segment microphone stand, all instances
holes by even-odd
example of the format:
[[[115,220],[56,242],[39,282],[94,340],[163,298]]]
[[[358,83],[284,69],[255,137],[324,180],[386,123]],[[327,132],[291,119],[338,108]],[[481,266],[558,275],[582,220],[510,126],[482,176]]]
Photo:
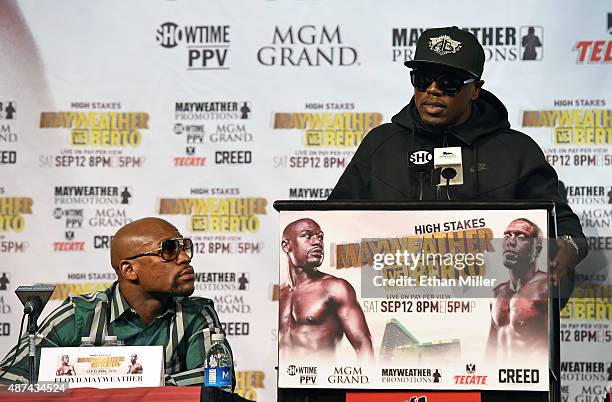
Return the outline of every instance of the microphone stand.
[[[41,308],[34,307],[30,304],[23,309],[23,312],[28,315],[28,340],[29,338],[28,347],[28,376],[30,381],[30,385],[36,384],[36,341],[38,329],[38,318]]]
[[[29,351],[28,359],[29,365],[29,381],[30,385],[36,384],[36,351],[37,325],[37,320],[40,313],[35,311],[28,313],[28,325]]]
[[[28,345],[29,349],[28,358],[29,380],[30,385],[37,383],[36,352],[37,329],[38,331],[37,320],[47,302],[56,288],[52,285],[37,284],[32,286],[20,286],[14,291],[24,306],[24,314],[28,314],[28,336],[29,340]]]
[[[441,176],[445,179],[446,179],[446,194],[447,200],[451,201],[450,200],[450,192],[449,194],[450,180],[457,176],[457,172],[454,168],[450,167],[445,167],[447,168],[443,168],[441,172]]]

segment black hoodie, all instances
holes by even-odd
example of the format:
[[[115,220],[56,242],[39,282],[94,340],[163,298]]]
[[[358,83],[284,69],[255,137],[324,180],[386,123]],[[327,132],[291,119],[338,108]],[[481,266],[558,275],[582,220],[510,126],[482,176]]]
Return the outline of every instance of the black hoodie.
[[[510,128],[507,111],[499,99],[486,90],[481,90],[479,97],[473,104],[469,119],[463,124],[443,130],[434,131],[423,123],[415,107],[414,99],[387,123],[372,130],[364,139],[328,199],[343,200],[359,199],[382,200],[419,200],[423,189],[423,200],[446,199],[446,192],[440,192],[435,182],[440,178],[434,174],[422,175],[409,166],[408,157],[412,151],[423,150],[433,152],[433,148],[458,146],[462,148],[464,185],[449,186],[449,199],[454,200],[492,200],[549,199],[555,203],[558,235],[568,234],[575,238],[579,246],[579,261],[587,254],[587,247],[579,220],[561,196],[558,189],[558,179],[555,171],[546,160],[539,146],[528,136]]]

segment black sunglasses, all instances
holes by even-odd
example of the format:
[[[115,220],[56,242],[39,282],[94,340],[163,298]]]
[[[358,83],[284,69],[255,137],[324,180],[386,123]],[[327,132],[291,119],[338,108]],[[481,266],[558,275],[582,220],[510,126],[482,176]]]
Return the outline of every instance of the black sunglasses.
[[[413,70],[410,72],[412,85],[419,91],[426,91],[429,86],[435,81],[446,96],[454,96],[459,92],[464,85],[477,81],[477,78],[465,78],[450,74],[436,74],[431,72],[419,70]]]
[[[159,248],[124,259],[129,260],[149,255],[159,255],[165,261],[172,261],[178,258],[181,250],[185,251],[188,257],[191,259],[193,255],[193,243],[191,239],[187,238],[180,238],[176,239],[167,239],[162,241]]]

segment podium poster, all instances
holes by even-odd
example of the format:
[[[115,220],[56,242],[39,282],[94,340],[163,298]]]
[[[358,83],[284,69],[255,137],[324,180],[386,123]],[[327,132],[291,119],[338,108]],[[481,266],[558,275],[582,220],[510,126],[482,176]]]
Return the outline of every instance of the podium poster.
[[[114,346],[112,347],[80,347],[58,348],[42,348],[38,381],[61,383],[68,383],[70,388],[123,388],[164,386],[164,371],[163,346]]]
[[[280,211],[279,357],[279,388],[499,390],[547,391],[549,387],[549,356],[547,263],[548,211],[544,209],[500,210],[445,210],[411,211],[402,210]]]

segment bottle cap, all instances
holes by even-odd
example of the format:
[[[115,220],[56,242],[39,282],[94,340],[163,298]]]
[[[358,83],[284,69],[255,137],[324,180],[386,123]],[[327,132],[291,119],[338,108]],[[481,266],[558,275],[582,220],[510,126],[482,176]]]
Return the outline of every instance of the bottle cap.
[[[226,339],[225,338],[224,334],[218,334],[214,333],[216,334],[212,334],[211,338],[213,343],[217,341],[222,342]]]
[[[90,337],[84,336],[86,337],[81,337],[81,342],[80,346],[82,347],[95,346],[94,341],[96,340],[92,337]]]

